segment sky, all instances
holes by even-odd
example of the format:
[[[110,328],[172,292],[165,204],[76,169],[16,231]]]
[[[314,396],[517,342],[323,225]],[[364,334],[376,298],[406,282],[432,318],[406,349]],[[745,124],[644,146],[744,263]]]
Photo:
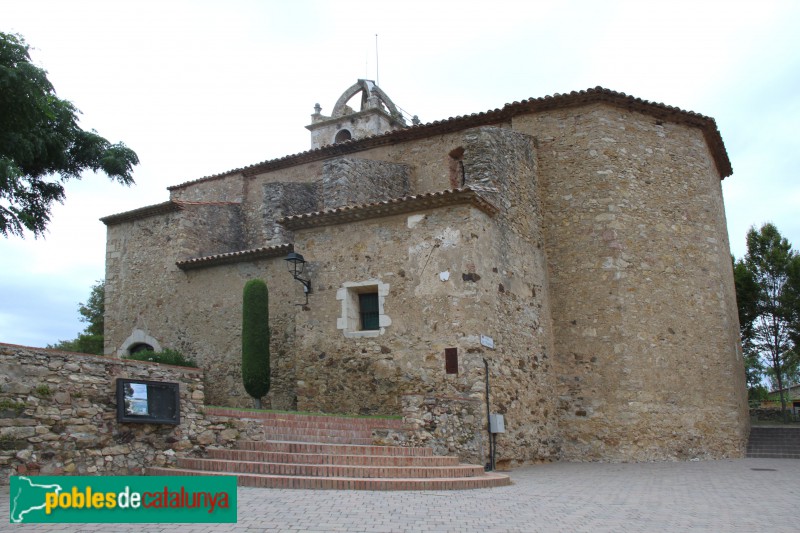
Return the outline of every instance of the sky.
[[[77,336],[86,324],[79,322],[78,303],[87,301],[92,285],[104,278],[105,230],[101,217],[168,200],[168,186],[306,150],[310,147],[309,123],[315,102],[328,115],[339,95],[359,78],[374,79],[400,108],[426,122],[494,109],[514,101],[599,86],[715,118],[735,172],[722,182],[731,248],[736,257],[744,256],[746,230],[770,221],[800,250],[800,134],[800,1],[675,0],[663,1],[417,1],[195,0],[79,1],[0,0],[0,32],[21,34],[32,47],[32,61],[47,70],[59,97],[72,101],[82,112],[80,126],[135,149],[141,162],[134,170],[135,185],[128,188],[92,172],[66,184],[66,202],[54,206],[48,232],[42,237],[0,237],[0,342],[40,347]]]

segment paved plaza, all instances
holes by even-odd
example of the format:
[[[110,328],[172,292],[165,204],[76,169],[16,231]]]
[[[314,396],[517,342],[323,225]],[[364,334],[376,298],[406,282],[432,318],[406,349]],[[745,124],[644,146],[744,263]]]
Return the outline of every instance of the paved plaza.
[[[9,487],[0,487],[0,530],[34,532],[84,531],[89,532],[184,532],[188,533],[237,532],[372,532],[380,533],[497,532],[669,532],[702,531],[725,532],[800,532],[800,461],[788,459],[746,459],[700,462],[629,464],[563,463],[526,467],[512,471],[513,486],[463,491],[372,492],[292,490],[239,488],[238,524],[141,525],[87,524],[19,525],[9,524]]]

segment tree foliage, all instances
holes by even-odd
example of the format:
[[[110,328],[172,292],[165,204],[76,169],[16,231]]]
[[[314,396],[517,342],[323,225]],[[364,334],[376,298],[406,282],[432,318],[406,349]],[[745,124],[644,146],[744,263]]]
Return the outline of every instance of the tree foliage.
[[[256,409],[261,407],[260,399],[268,393],[270,388],[270,342],[268,289],[266,283],[259,279],[252,279],[245,284],[243,292],[242,352],[242,377],[244,386],[247,393],[254,398]]]
[[[735,261],[732,256],[736,294],[738,307],[738,315],[745,363],[746,381],[748,388],[748,396],[751,401],[761,400],[767,392],[763,384],[763,379],[765,375],[765,369],[760,356],[753,344],[753,330],[758,313],[757,308],[757,303],[759,292],[759,287],[753,274],[743,261]]]
[[[782,410],[786,409],[785,388],[799,376],[800,358],[798,354],[800,335],[800,256],[782,236],[773,224],[765,224],[758,230],[751,228],[747,235],[747,252],[744,259],[734,262],[734,273],[743,346],[745,357],[749,360],[748,377],[751,388],[765,375],[773,382],[773,387],[780,395]]]
[[[45,70],[31,63],[29,46],[21,36],[0,32],[0,234],[23,236],[24,229],[28,229],[36,236],[42,235],[50,219],[50,212],[53,201],[63,202],[65,195],[63,183],[69,179],[80,179],[83,170],[102,171],[112,179],[126,185],[133,184],[132,169],[139,162],[136,153],[122,143],[112,144],[94,131],[84,131],[78,125],[78,110],[71,102],[58,98]]]
[[[56,344],[46,346],[49,348],[77,352],[101,355],[104,351],[104,313],[105,285],[104,281],[99,281],[92,287],[89,299],[84,303],[78,303],[78,310],[81,316],[80,321],[88,323],[83,332],[79,333],[76,339],[65,341],[61,340]]]

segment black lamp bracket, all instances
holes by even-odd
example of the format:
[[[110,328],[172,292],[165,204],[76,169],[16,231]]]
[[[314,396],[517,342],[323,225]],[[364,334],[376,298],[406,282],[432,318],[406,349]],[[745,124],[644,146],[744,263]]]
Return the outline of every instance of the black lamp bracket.
[[[290,252],[285,259],[288,263],[289,271],[293,278],[303,284],[306,298],[305,303],[301,304],[294,304],[297,305],[301,305],[306,306],[308,303],[308,294],[312,292],[310,279],[302,278],[302,273],[306,263],[302,255],[295,252]]]

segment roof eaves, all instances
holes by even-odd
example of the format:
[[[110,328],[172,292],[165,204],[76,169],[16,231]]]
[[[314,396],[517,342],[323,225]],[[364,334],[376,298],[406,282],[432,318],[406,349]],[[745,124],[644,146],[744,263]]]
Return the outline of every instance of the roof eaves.
[[[334,225],[401,214],[428,209],[461,204],[470,204],[493,217],[498,212],[498,208],[488,200],[469,187],[435,192],[397,198],[379,202],[333,208],[315,212],[289,216],[276,221],[290,230]]]
[[[129,211],[107,216],[100,219],[106,226],[127,222],[174,212],[181,210],[182,206],[175,202],[168,201],[163,203],[147,206]]]
[[[452,132],[466,128],[500,123],[522,113],[540,112],[553,109],[574,107],[602,102],[665,119],[701,128],[722,178],[732,175],[732,167],[721,136],[714,119],[695,112],[645,100],[598,86],[590,89],[529,99],[504,105],[502,108],[439,120],[424,124],[410,126],[381,134],[326,146],[254,164],[227,172],[190,181],[168,187],[169,191],[206,181],[217,179],[240,172],[246,177],[265,172],[316,161],[384,145]]]
[[[222,265],[256,260],[282,256],[293,251],[293,244],[283,244],[279,245],[225,253],[206,256],[177,261],[175,266],[184,271]]]
[[[597,86],[591,89],[530,99],[505,105],[503,109],[511,111],[515,115],[525,112],[539,112],[557,108],[575,107],[595,103],[603,103],[650,115],[656,118],[684,124],[700,128],[712,154],[721,179],[730,176],[733,172],[730,160],[724,146],[721,135],[714,119],[692,111],[688,111],[661,103],[653,102]]]

